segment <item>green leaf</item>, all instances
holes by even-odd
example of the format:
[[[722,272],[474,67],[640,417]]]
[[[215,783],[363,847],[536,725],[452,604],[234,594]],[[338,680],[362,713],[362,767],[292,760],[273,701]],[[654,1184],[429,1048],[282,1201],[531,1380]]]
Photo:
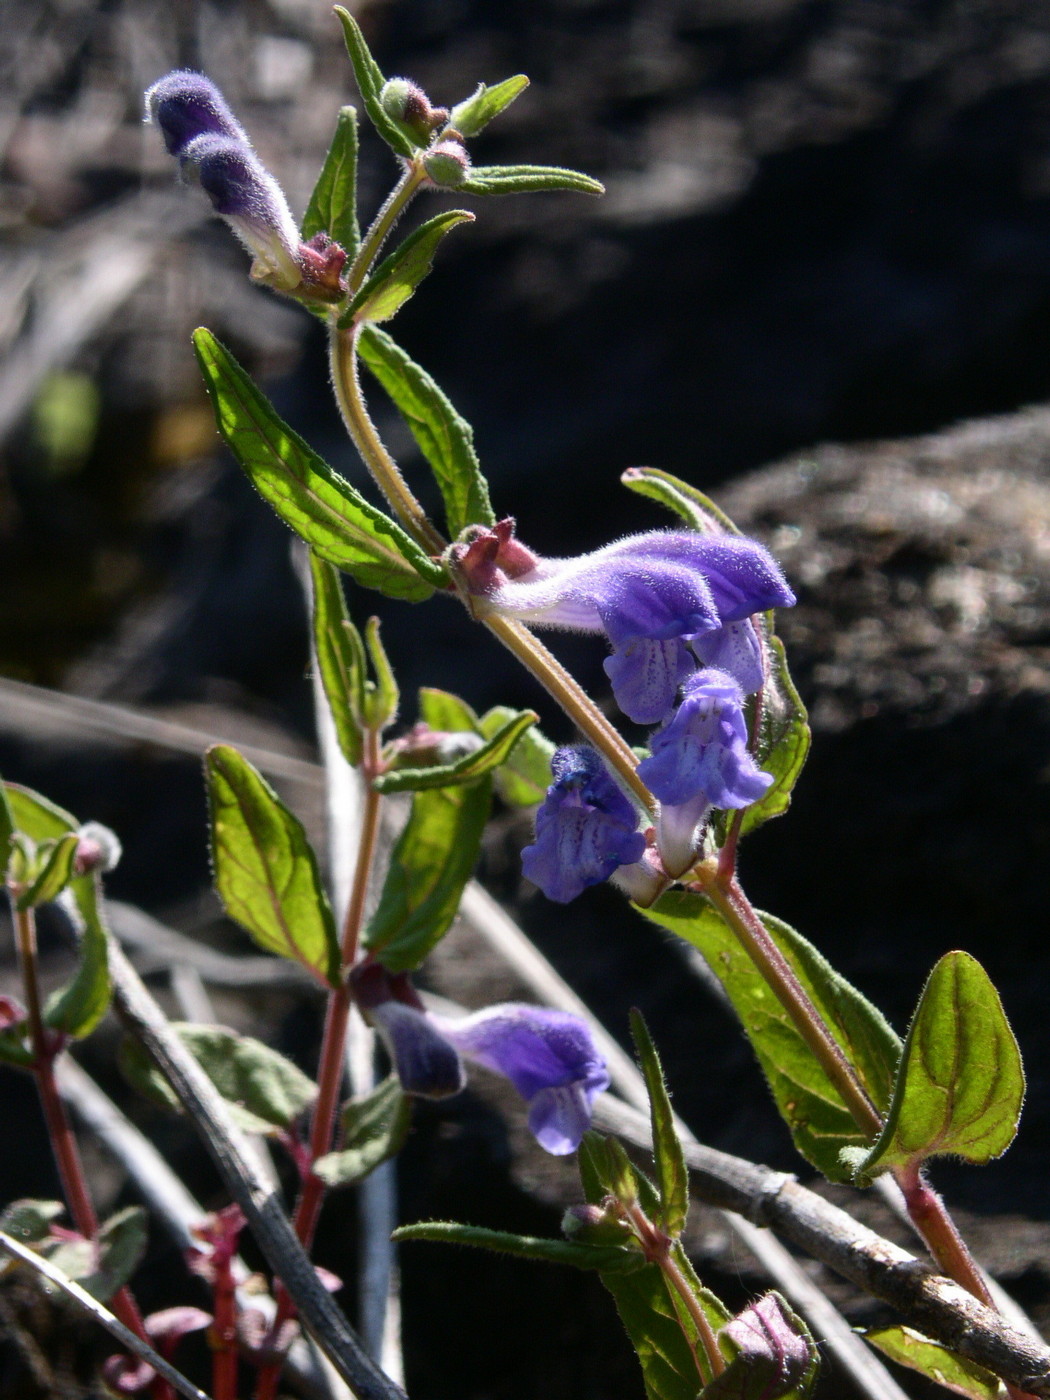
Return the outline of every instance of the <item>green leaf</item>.
[[[703,534],[729,533],[738,536],[742,533],[731,519],[707,496],[689,484],[659,469],[646,467],[634,467],[626,470],[621,476],[621,483],[637,494],[656,501],[679,516],[693,529]]]
[[[449,532],[455,539],[468,524],[492,525],[496,520],[474,448],[472,430],[433,380],[386,333],[373,325],[364,326],[358,341],[358,354],[401,412],[419,448],[432,469],[443,498]]]
[[[29,1068],[33,1066],[35,1058],[29,1039],[29,1030],[27,1021],[23,1021],[0,1030],[0,1061],[21,1068]],[[0,1229],[7,1228],[0,1224]]]
[[[807,712],[791,679],[782,642],[772,631],[766,614],[765,637],[770,674],[761,696],[762,709],[758,736],[754,751],[758,766],[775,780],[760,799],[744,810],[740,834],[746,834],[768,820],[784,813],[790,805],[791,794],[803,768],[810,749],[811,735]],[[754,699],[748,703],[751,711],[756,703]]]
[[[858,1165],[857,1178],[863,1181],[887,1169],[915,1166],[936,1155],[953,1155],[981,1165],[1003,1154],[1015,1137],[1026,1085],[1019,1050],[996,990],[981,965],[967,953],[954,950],[937,962],[924,988],[906,1040],[885,1129],[871,1151]]]
[[[475,216],[466,210],[450,210],[433,217],[418,228],[382,261],[351,301],[339,321],[340,328],[347,328],[357,321],[375,323],[390,319],[411,296],[432,268],[437,248],[446,235],[459,224],[474,221]]]
[[[173,1021],[171,1029],[196,1058],[245,1131],[273,1136],[287,1129],[308,1110],[317,1097],[317,1086],[292,1063],[266,1044],[223,1027]],[[139,1042],[127,1037],[119,1047],[120,1068],[133,1087],[157,1104],[181,1112],[181,1104],[160,1070],[156,1067]]]
[[[71,980],[50,994],[44,1009],[44,1018],[48,1026],[78,1040],[88,1035],[102,1019],[109,1007],[112,990],[108,956],[110,935],[104,918],[101,880],[97,875],[89,874],[72,881],[70,889],[79,927],[78,967]]]
[[[454,106],[450,114],[449,125],[467,139],[473,137],[515,100],[530,84],[526,75],[516,75],[489,87],[482,82],[471,96]]]
[[[374,780],[375,789],[381,792],[420,791],[448,786],[477,782],[505,763],[520,738],[539,718],[533,711],[516,712],[480,747],[449,764],[417,768],[393,769]]]
[[[347,105],[340,109],[333,137],[321,171],[303,217],[302,237],[305,242],[318,233],[324,233],[346,251],[352,261],[361,242],[356,209],[356,180],[358,149],[357,113],[354,107]]]
[[[668,1235],[678,1237],[684,1228],[689,1208],[689,1188],[687,1167],[674,1122],[674,1117],[658,1054],[643,1017],[636,1008],[630,1011],[631,1030],[649,1095],[654,1157],[661,1209],[657,1222]]]
[[[383,1162],[400,1151],[407,1136],[411,1121],[411,1100],[402,1090],[397,1076],[392,1074],[369,1094],[349,1101],[342,1110],[341,1117],[343,1131],[342,1148],[318,1158],[312,1169],[330,1188],[352,1184],[364,1178]]]
[[[365,934],[365,944],[385,967],[393,971],[408,971],[416,968],[452,925],[465,886],[474,869],[491,803],[491,779],[483,778],[477,783],[415,792],[407,824],[395,844],[379,903]]]
[[[379,96],[386,81],[368,46],[361,29],[351,14],[341,6],[335,6],[335,12],[342,26],[346,45],[366,112],[377,132],[397,155],[410,158],[415,154],[416,146],[394,121],[383,110]]]
[[[144,1256],[148,1241],[148,1225],[146,1210],[139,1206],[130,1206],[111,1216],[101,1227],[98,1238],[98,1262],[88,1275],[80,1277],[79,1281],[84,1288],[100,1301],[106,1302],[128,1282]]]
[[[43,846],[40,851],[42,862],[31,884],[14,900],[17,911],[24,911],[52,901],[69,885],[73,872],[73,864],[79,842],[76,832],[69,832],[58,838],[46,855]]]
[[[4,784],[0,780],[0,876],[7,867],[10,840],[15,830],[14,818],[7,800]]]
[[[52,1223],[64,1213],[65,1207],[62,1202],[24,1198],[13,1202],[5,1208],[0,1216],[0,1230],[28,1245],[34,1245],[48,1237]]]
[[[310,551],[313,609],[312,620],[314,651],[323,688],[341,751],[349,764],[355,768],[360,764],[362,755],[362,738],[360,722],[364,704],[365,670],[364,648],[359,634],[349,618],[338,573],[333,566]]]
[[[74,1038],[82,1038],[91,1032],[106,1013],[110,1002],[111,986],[108,963],[108,934],[101,908],[101,880],[93,873],[71,879],[68,889],[79,932],[78,967],[69,982],[52,992],[45,1005],[44,1016],[48,1025]],[[7,783],[5,793],[16,828],[34,841],[60,840],[79,829],[79,823],[73,815],[31,790]],[[9,1059],[19,1063],[17,1043],[4,1046]]]
[[[851,1173],[838,1157],[842,1147],[870,1147],[836,1089],[811,1053],[782,1006],[728,926],[705,898],[685,891],[671,891],[642,913],[650,920],[674,932],[698,949],[723,985],[748,1035],[778,1106],[802,1155],[833,1181],[850,1181]],[[888,1112],[894,1075],[901,1048],[900,1041],[878,1010],[831,967],[813,946],[787,924],[762,913],[763,924],[805,987],[880,1114]]]
[[[583,1269],[597,1269],[612,1275],[622,1271],[633,1272],[644,1266],[642,1256],[636,1251],[625,1248],[582,1245],[569,1242],[524,1236],[451,1222],[432,1221],[402,1226],[395,1230],[392,1237],[395,1241],[419,1240],[471,1246],[530,1260],[570,1265]]]
[[[534,726],[524,731],[506,759],[495,772],[496,789],[507,804],[518,806],[532,806],[542,801],[552,781],[550,762],[556,746]],[[487,738],[493,737],[517,712],[505,706],[497,706],[489,710],[479,721],[480,732]]]
[[[562,168],[533,165],[515,165],[511,166],[473,166],[467,179],[457,187],[459,191],[482,196],[551,191],[567,191],[595,195],[605,194],[605,188],[600,182],[582,173]]]
[[[365,706],[367,724],[381,732],[396,719],[400,702],[400,694],[394,673],[380,638],[380,626],[378,618],[372,616],[366,624],[365,641],[376,679],[374,685],[366,686]]]
[[[906,1326],[894,1326],[864,1333],[866,1340],[892,1360],[919,1373],[950,1391],[974,1400],[997,1400],[1003,1393],[999,1378],[979,1365],[955,1354],[939,1343]]]
[[[257,490],[288,526],[325,559],[353,576],[357,582],[393,597],[419,602],[445,583],[445,574],[394,521],[372,506],[352,486],[330,468],[279,416],[226,349],[205,328],[194,332],[194,345],[212,402],[220,432]]]
[[[299,820],[288,810],[258,772],[233,747],[217,745],[208,750],[205,761],[211,822],[211,846],[216,888],[230,917],[242,925],[260,947],[302,964],[320,980],[336,988],[340,983],[341,957],[332,913],[320,877],[316,859]]]
[[[480,733],[479,720],[473,709],[458,696],[434,687],[421,687],[418,694],[420,718],[431,730],[452,732],[461,731]]]

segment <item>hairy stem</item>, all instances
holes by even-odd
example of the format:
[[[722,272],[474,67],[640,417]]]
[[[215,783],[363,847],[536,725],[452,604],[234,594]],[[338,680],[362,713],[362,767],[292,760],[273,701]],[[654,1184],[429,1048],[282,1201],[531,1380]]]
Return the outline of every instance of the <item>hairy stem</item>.
[[[347,286],[351,297],[359,291],[383,245],[414,196],[427,178],[421,162],[414,160],[407,165],[404,173],[379,210],[364,238],[347,274]]]

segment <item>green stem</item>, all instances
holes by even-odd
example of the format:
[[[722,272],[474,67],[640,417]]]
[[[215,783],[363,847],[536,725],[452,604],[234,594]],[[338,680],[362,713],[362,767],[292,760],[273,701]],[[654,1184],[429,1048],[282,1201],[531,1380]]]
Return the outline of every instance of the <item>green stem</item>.
[[[713,1329],[694,1292],[673,1255],[675,1241],[654,1225],[637,1202],[622,1202],[626,1218],[630,1221],[647,1260],[659,1267],[668,1286],[679,1296],[695,1327],[706,1356],[711,1375],[716,1376],[724,1372],[726,1364]],[[685,1332],[686,1340],[693,1355],[702,1384],[706,1384],[709,1378],[700,1362],[693,1339]]]
[[[484,625],[515,655],[556,701],[594,747],[598,749],[626,788],[651,812],[654,806],[652,795],[636,773],[637,759],[624,739],[602,714],[572,676],[526,626],[515,620],[481,610],[479,616]]]
[[[855,1072],[795,973],[769,934],[757,912],[750,903],[734,877],[727,878],[701,864],[695,872],[704,891],[738,939],[790,1017],[795,1027],[836,1088],[861,1131],[873,1142],[883,1128],[881,1115],[872,1103]]]
[[[330,333],[330,359],[332,378],[338,405],[349,435],[385,498],[405,529],[428,554],[441,555],[447,543],[430,521],[409,487],[395,461],[382,442],[368,412],[360,386],[356,350],[357,327],[340,330],[333,324]]]
[[[406,168],[401,178],[379,210],[364,238],[347,274],[346,279],[350,299],[359,291],[383,245],[414,196],[426,181],[426,174],[420,162],[412,161]]]

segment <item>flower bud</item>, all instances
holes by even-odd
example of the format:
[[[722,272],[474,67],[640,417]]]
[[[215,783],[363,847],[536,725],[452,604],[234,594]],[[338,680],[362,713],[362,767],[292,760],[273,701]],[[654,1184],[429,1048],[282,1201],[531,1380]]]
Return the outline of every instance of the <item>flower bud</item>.
[[[561,1224],[562,1234],[573,1242],[597,1246],[614,1246],[628,1244],[633,1237],[632,1232],[613,1198],[607,1198],[607,1204],[600,1205],[588,1204],[570,1206],[564,1213]]]
[[[434,108],[423,90],[410,80],[403,78],[392,78],[385,83],[380,94],[380,103],[385,114],[402,128],[418,146],[427,146],[434,131],[448,120],[448,110],[444,108]]]
[[[434,185],[446,188],[454,188],[462,184],[468,177],[470,169],[470,161],[466,149],[460,142],[453,140],[445,140],[440,142],[427,152],[423,159],[424,169]]]
[[[411,731],[389,745],[385,754],[389,767],[396,769],[432,767],[449,765],[481,748],[485,742],[481,736],[471,731],[456,731],[448,732],[431,730],[427,724],[421,722],[415,725]]]
[[[118,837],[112,830],[100,823],[89,821],[78,830],[78,843],[74,859],[73,872],[78,876],[94,872],[107,873],[115,868],[122,856],[122,847]]]

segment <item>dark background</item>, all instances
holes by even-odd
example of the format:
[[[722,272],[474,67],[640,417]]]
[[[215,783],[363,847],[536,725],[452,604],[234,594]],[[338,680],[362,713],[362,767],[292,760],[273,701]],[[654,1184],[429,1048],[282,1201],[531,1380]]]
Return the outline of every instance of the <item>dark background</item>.
[[[1045,1170],[1050,1132],[1046,1032],[1050,589],[1050,423],[1044,410],[1050,363],[1050,4],[720,0],[496,4],[401,0],[358,11],[384,71],[415,77],[439,103],[521,70],[534,85],[475,145],[478,162],[530,160],[581,167],[607,183],[604,201],[564,194],[473,203],[478,223],[457,233],[394,330],[471,421],[496,506],[541,553],[574,553],[663,518],[616,483],[625,466],[658,465],[712,492],[781,555],[801,602],[782,627],[816,729],[813,755],[790,814],[747,843],[742,870],[756,901],[797,924],[904,1029],[929,966],[951,946],[970,949],[999,985],[1026,1055],[1030,1096],[1019,1142],[1000,1165],[936,1172],[991,1249],[997,1270],[1041,1316],[1050,1297]],[[357,99],[334,19],[312,0],[214,5],[10,1],[1,63],[0,673],[310,751],[312,723],[302,605],[288,562],[289,537],[219,451],[187,339],[194,324],[208,323],[266,383],[282,414],[355,483],[364,479],[330,405],[322,333],[307,315],[246,283],[246,258],[191,190],[179,190],[155,132],[140,128],[140,90],[176,64],[203,68],[221,85],[298,211],[303,207],[340,103]],[[561,912],[522,885],[515,855],[529,828],[508,814],[493,827],[482,873],[617,1035],[633,1002],[650,1014],[680,1110],[706,1141],[790,1168],[797,1165],[740,1036],[660,938],[602,889]],[[630,1394],[637,1383],[600,1290],[471,1257],[403,1253],[412,1395]],[[239,945],[209,904],[202,791],[195,762],[67,734],[41,738],[4,711],[1,770],[121,832],[127,854],[110,887],[184,928]],[[404,1216],[446,1215],[551,1233],[570,1178],[546,1178],[478,1098],[423,1115],[406,1162]],[[476,704],[534,704],[554,738],[570,736],[543,696],[445,599],[410,609],[348,587],[355,616],[378,610],[407,696],[422,682],[455,690]],[[27,1086],[5,1075],[27,1146],[3,1162],[5,1196],[40,1192],[47,1161]],[[226,1009],[310,1064],[316,1009],[278,1004]],[[389,152],[364,134],[361,205],[366,219],[396,174]],[[604,699],[601,646],[569,639],[556,648]],[[704,1248],[727,1291],[759,1285],[711,1237]],[[419,463],[376,392],[377,421],[425,495]],[[480,1005],[486,972],[464,977],[461,964],[433,975]],[[351,1227],[349,1206],[334,1203],[330,1238]]]

